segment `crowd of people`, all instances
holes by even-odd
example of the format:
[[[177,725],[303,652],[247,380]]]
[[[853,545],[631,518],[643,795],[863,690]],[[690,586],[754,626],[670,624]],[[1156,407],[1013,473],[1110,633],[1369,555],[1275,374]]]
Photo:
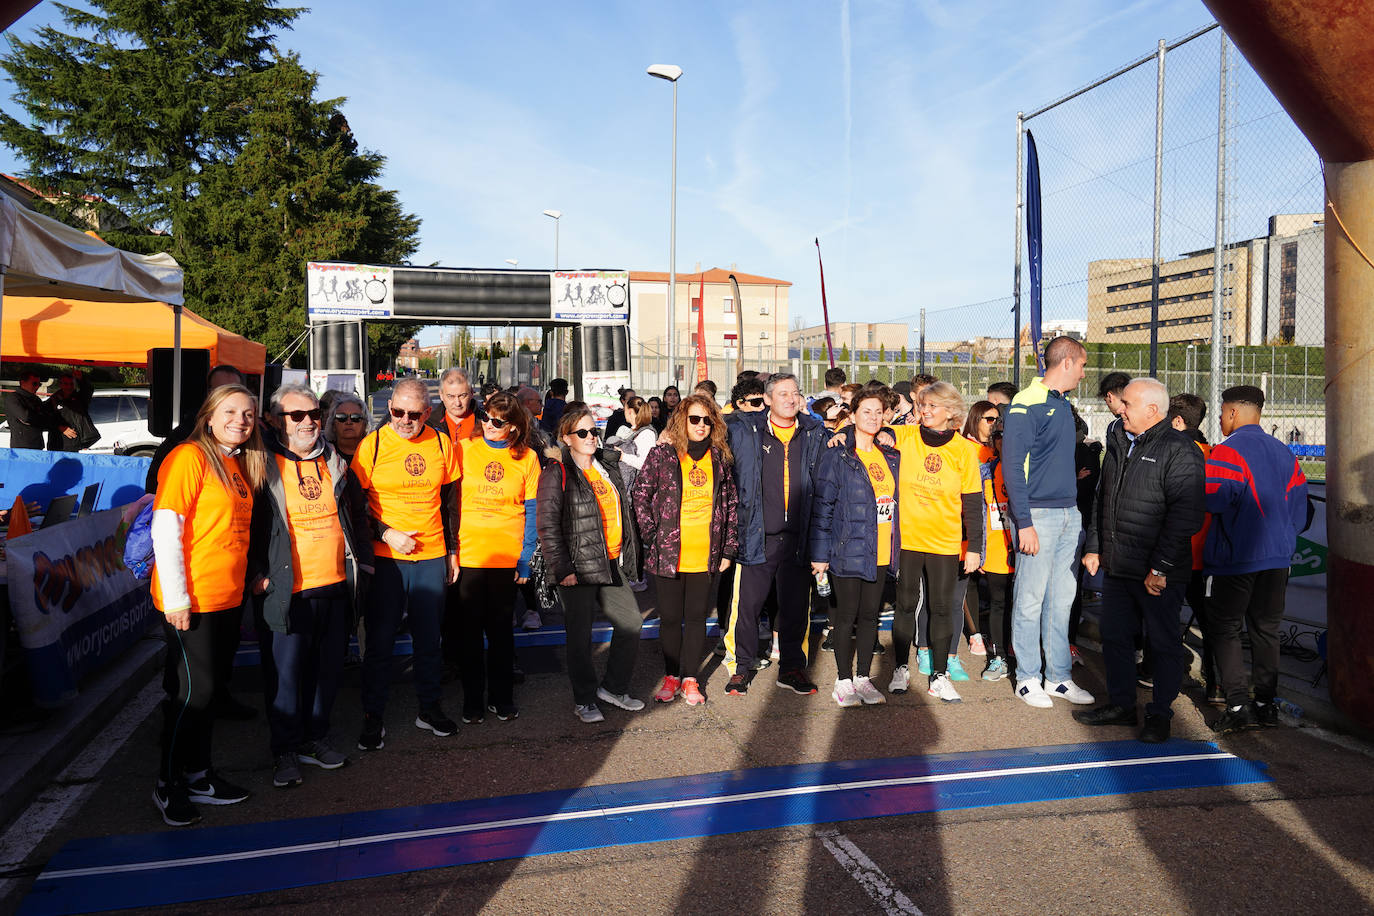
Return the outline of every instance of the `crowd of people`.
[[[243,608],[250,607],[260,643],[275,786],[300,785],[304,767],[339,768],[347,756],[330,742],[332,711],[351,634],[363,627],[361,752],[384,749],[395,643],[403,625],[412,636],[416,726],[442,739],[460,727],[445,711],[446,684],[459,684],[464,724],[518,718],[515,627],[540,627],[540,612],[561,604],[573,711],[581,723],[603,722],[607,707],[635,713],[647,704],[630,693],[644,616],[635,593],[653,587],[663,672],[650,701],[704,705],[714,691],[744,697],[761,671],[776,664],[776,685],[800,695],[817,694],[821,650],[834,651],[833,701],[843,708],[882,703],[909,690],[919,674],[930,697],[956,704],[969,673],[958,650],[984,659],[981,682],[1011,681],[1015,696],[1034,709],[1068,701],[1086,726],[1130,725],[1144,742],[1165,741],[1186,667],[1179,610],[1186,599],[1204,629],[1204,688],[1222,707],[1219,732],[1275,724],[1279,619],[1292,544],[1310,519],[1304,477],[1291,452],[1261,429],[1262,391],[1245,385],[1224,392],[1219,445],[1209,446],[1200,432],[1205,402],[1152,380],[1107,376],[1098,393],[1116,417],[1096,450],[1068,396],[1083,379],[1087,355],[1080,342],[1061,336],[1044,348],[1045,371],[1023,390],[999,381],[976,399],[926,374],[894,384],[848,383],[842,370],[827,371],[825,390],[807,399],[793,374],[742,372],[721,407],[714,382],[645,399],[628,389],[605,425],[556,378],[543,398],[533,389],[477,391],[461,368],[440,377],[440,412],[419,380],[396,381],[378,429],[357,396],[332,394],[324,403],[307,386],[285,385],[271,395],[265,415],[233,369],[217,368],[196,420],[168,440],[152,471],[155,604],[165,614],[169,646],[161,759],[154,799],[168,825],[195,823],[200,804],[232,804],[249,796],[213,769],[212,720],[237,703],[225,693]],[[1074,681],[1074,636],[1087,576],[1101,576],[1105,704]],[[882,609],[893,603],[892,674],[885,691],[871,680]],[[710,689],[708,623],[715,612],[723,679]],[[599,614],[613,632],[600,674],[591,638]],[[1241,625],[1249,629],[1253,663],[1247,675],[1241,650]],[[829,611],[823,643],[811,630],[814,611]],[[1142,682],[1153,690],[1140,723],[1136,697]]]
[[[94,388],[79,367],[62,371],[57,377],[57,388],[45,398],[38,396],[44,380],[38,372],[26,369],[21,373],[17,386],[4,395],[4,412],[10,431],[10,448],[72,452],[90,447],[100,440],[100,433],[90,416],[89,410]]]

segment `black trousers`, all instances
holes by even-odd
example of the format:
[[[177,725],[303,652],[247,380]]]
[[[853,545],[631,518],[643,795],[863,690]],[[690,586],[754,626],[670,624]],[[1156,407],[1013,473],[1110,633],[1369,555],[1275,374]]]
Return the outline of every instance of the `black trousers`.
[[[1013,586],[1013,576],[1009,574],[994,573],[985,571],[981,575],[988,585],[989,599],[987,621],[982,629],[987,645],[987,653],[989,657],[999,656],[1005,658],[1006,648],[1010,643],[1010,610],[1012,606]]]
[[[697,676],[704,654],[706,623],[713,594],[714,577],[708,572],[678,573],[675,578],[654,576],[660,622],[660,643],[664,657],[665,675],[684,678]]]
[[[1184,670],[1184,651],[1181,640],[1180,610],[1187,584],[1186,580],[1170,581],[1158,596],[1149,594],[1142,580],[1106,575],[1104,581],[1100,628],[1109,699],[1111,703],[1129,709],[1136,706],[1135,638],[1143,627],[1148,642],[1153,648],[1153,698],[1146,706],[1147,714],[1171,717],[1171,706],[1180,689]]]
[[[1251,683],[1256,701],[1268,703],[1276,697],[1280,651],[1279,628],[1285,604],[1288,569],[1282,568],[1237,575],[1212,577],[1211,596],[1207,603],[1210,628],[1213,636],[1213,647],[1228,707],[1248,703]],[[1251,649],[1251,676],[1247,684],[1240,636],[1243,623],[1249,631]]]
[[[835,605],[831,612],[832,629],[831,633],[838,679],[849,679],[854,676],[857,653],[857,672],[862,676],[869,676],[874,644],[877,636],[883,589],[888,575],[889,566],[882,566],[877,569],[877,580],[871,582],[855,577],[831,576]]]
[[[567,667],[576,705],[589,705],[597,702],[598,681],[593,660],[592,631],[594,619],[598,609],[611,621],[612,633],[605,673],[599,684],[611,693],[619,696],[628,693],[635,663],[643,620],[635,595],[623,578],[616,562],[612,561],[612,584],[558,586],[565,613]]]
[[[211,768],[211,748],[214,717],[208,708],[219,687],[220,672],[230,667],[238,645],[241,609],[237,606],[228,610],[190,614],[190,629],[182,631],[164,623],[168,654],[164,686],[169,688],[163,704],[160,773],[162,779],[169,782],[181,781],[185,775],[198,773]]]
[[[1204,682],[1208,688],[1221,683],[1216,663],[1208,609],[1206,578],[1202,570],[1193,570],[1186,591],[1186,601],[1196,617],[1202,637],[1201,663]]]
[[[782,672],[807,668],[811,580],[810,569],[797,561],[798,534],[788,532],[765,536],[765,556],[763,562],[755,565],[741,565],[736,574],[734,610],[726,641],[726,667],[732,675],[751,672],[758,650],[758,624],[760,612],[772,588],[776,585],[778,610],[773,622],[778,638]]]
[[[302,743],[326,739],[330,729],[330,720],[346,652],[351,611],[347,584],[339,583],[293,594],[288,610],[288,633],[279,633],[269,629],[261,616],[256,619],[259,642],[264,694],[273,755],[293,751]]]
[[[480,714],[485,708],[484,702],[500,707],[513,704],[514,635],[512,620],[516,589],[514,568],[482,568],[462,567],[456,584],[459,595],[460,639],[459,662],[464,695],[463,708],[466,713]]]
[[[929,609],[929,644],[935,647],[948,648],[955,623],[954,610],[962,616],[962,607],[954,602],[959,560],[957,555],[940,555],[901,549],[899,559],[898,602],[893,625],[894,667],[908,664],[912,644],[916,636],[917,622],[916,607],[920,599],[922,575],[927,579],[928,587],[925,591],[925,604]],[[932,674],[941,674],[947,671],[948,655],[943,651],[931,651]]]

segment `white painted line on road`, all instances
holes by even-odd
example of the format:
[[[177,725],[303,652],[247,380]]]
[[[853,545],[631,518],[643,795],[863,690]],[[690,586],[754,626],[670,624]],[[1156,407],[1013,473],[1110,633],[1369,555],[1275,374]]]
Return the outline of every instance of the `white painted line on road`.
[[[723,805],[750,801],[929,784],[952,783],[973,780],[1136,766],[1155,766],[1171,763],[1236,759],[1224,750],[1166,756],[1085,761],[1072,763],[1007,768],[796,786],[787,788],[606,807],[418,829],[223,853],[100,866],[43,871],[38,881],[189,867],[438,837],[550,823]]]
[[[889,916],[922,916],[922,911],[891,882],[884,872],[851,841],[836,830],[816,832],[822,842],[839,864],[884,911]]]
[[[16,819],[0,839],[0,870],[20,869],[47,836],[73,808],[79,806],[96,787],[95,778],[110,759],[156,707],[164,694],[160,681],[155,681],[134,697],[52,782]],[[17,887],[17,879],[0,880],[0,900],[4,899]]]

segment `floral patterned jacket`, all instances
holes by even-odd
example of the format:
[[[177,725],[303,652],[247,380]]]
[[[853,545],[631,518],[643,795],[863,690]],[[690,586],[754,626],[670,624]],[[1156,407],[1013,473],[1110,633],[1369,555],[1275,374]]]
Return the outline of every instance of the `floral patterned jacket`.
[[[668,443],[659,443],[651,449],[633,485],[631,498],[643,545],[645,572],[666,578],[676,578],[681,547],[680,513],[683,486],[680,460],[675,447]],[[714,493],[710,530],[709,570],[718,571],[721,557],[734,559],[738,551],[738,497],[732,467],[714,447],[711,451]]]

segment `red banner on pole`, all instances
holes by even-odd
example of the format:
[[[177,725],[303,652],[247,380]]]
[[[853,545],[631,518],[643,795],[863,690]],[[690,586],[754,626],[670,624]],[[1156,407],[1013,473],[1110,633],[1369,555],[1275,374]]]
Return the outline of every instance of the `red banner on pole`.
[[[828,316],[828,307],[826,297],[824,279],[823,263],[819,246],[818,236],[815,240],[818,254],[818,262],[820,269],[820,283],[822,300],[825,337],[829,367],[834,368],[835,363],[831,341],[830,328]]]

